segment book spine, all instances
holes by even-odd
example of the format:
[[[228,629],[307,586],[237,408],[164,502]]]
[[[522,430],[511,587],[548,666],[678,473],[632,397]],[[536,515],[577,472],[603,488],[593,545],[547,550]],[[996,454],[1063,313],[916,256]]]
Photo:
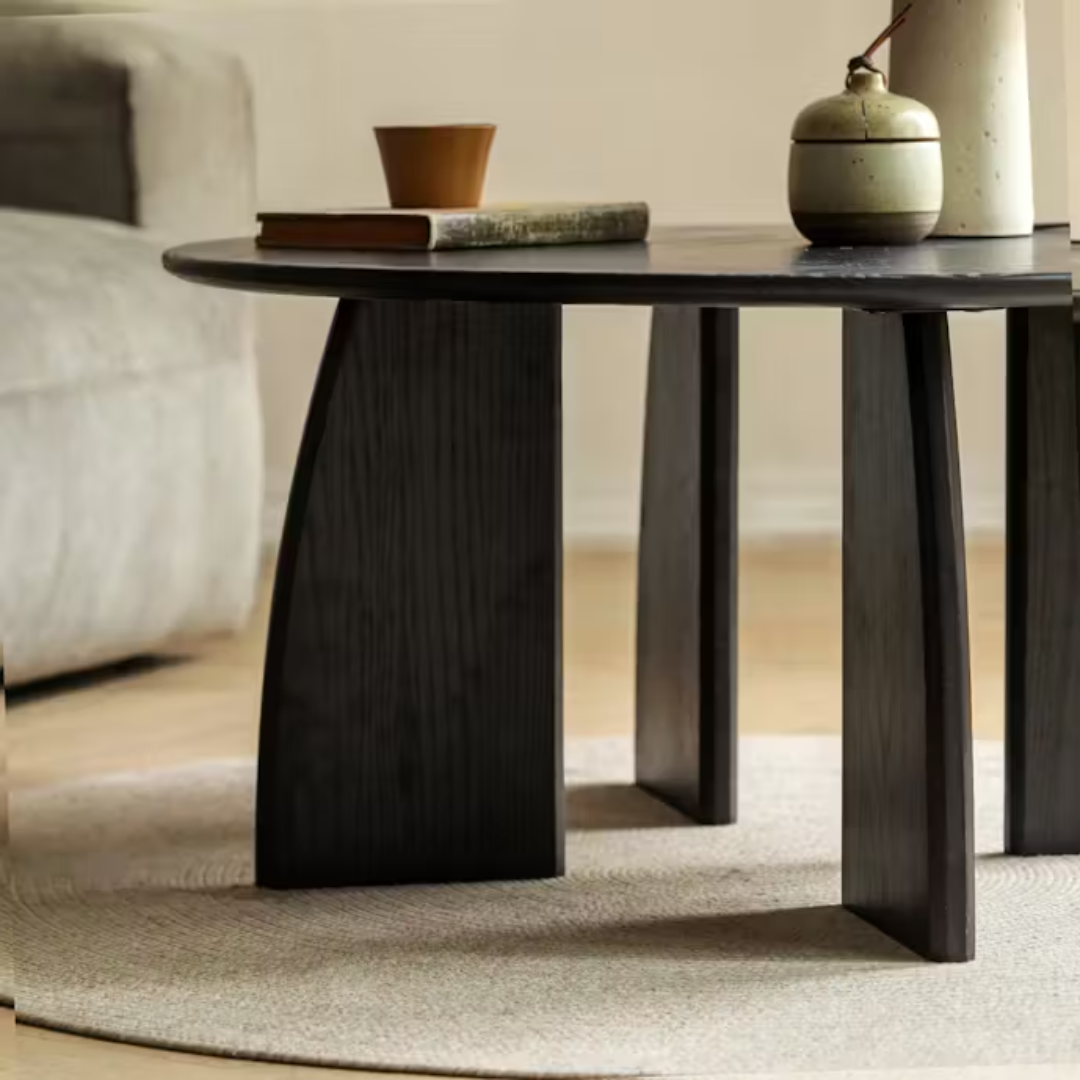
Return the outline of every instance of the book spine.
[[[646,239],[649,226],[649,210],[645,204],[627,204],[538,213],[534,211],[488,213],[463,211],[431,215],[431,250],[496,247],[557,245],[583,243],[628,242]]]

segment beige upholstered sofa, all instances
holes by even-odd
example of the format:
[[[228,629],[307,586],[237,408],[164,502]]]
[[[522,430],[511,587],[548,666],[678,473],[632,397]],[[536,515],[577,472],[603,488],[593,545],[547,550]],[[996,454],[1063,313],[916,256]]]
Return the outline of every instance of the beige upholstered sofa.
[[[162,272],[160,254],[171,241],[251,231],[254,198],[252,121],[248,83],[236,61],[159,31],[95,20],[8,19],[0,36],[0,630],[9,685],[153,651],[175,638],[238,628],[250,613],[257,576],[262,494],[262,446],[250,300],[186,285]]]

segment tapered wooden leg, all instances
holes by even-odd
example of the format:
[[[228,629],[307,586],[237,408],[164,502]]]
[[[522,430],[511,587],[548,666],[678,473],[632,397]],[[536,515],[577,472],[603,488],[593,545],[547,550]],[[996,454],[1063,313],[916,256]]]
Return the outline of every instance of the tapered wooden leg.
[[[1080,403],[1080,350],[1069,306],[1009,312],[1008,405],[1006,828],[1006,850],[1021,855],[1080,854]]]
[[[560,311],[549,305],[341,302],[314,393],[290,498],[274,594],[264,685],[257,800],[256,875],[260,885],[285,888],[544,877],[562,873]]]
[[[971,743],[966,584],[959,469],[947,320],[945,315],[880,315],[852,312],[844,316],[843,783],[843,899],[844,905],[921,955],[938,961],[964,961],[974,954]]]
[[[636,770],[639,784],[703,824],[727,824],[736,819],[736,776],[738,311],[690,307],[662,307],[654,310],[647,399],[638,595]]]

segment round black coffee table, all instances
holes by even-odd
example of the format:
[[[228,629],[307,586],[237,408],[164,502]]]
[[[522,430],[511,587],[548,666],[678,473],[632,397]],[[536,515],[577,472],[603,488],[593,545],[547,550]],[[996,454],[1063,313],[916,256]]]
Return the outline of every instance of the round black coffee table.
[[[971,739],[964,548],[947,311],[1009,308],[1008,849],[1021,853],[1080,851],[1080,622],[1080,428],[1067,235],[1057,230],[1021,240],[932,242],[913,248],[810,250],[788,229],[680,229],[657,232],[649,244],[426,254],[356,254],[258,250],[250,239],[187,245],[164,256],[169,271],[205,285],[341,297],[312,399],[287,513],[274,596],[265,672],[256,831],[257,880],[268,887],[308,887],[552,876],[563,872],[561,725],[561,558],[560,305],[580,303],[653,305],[639,577],[636,768],[639,783],[701,823],[733,823],[736,813],[737,372],[739,307],[836,306],[844,309],[844,904],[929,958],[960,961],[973,955]]]

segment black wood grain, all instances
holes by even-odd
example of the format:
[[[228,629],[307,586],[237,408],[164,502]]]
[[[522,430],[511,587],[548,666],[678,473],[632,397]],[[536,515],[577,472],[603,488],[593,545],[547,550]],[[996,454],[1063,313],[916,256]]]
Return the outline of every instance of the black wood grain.
[[[165,253],[165,268],[190,280],[232,288],[381,299],[438,299],[644,305],[687,304],[744,307],[806,305],[908,311],[1055,305],[1069,281],[1067,232],[1048,230],[1028,238],[983,240],[934,240],[918,245],[855,249],[810,247],[789,227],[654,229],[647,243],[420,253],[324,252],[258,249],[250,239],[187,245]]]
[[[1072,291],[1072,303],[1075,322],[1080,326],[1080,240],[1074,240],[1069,246],[1067,261],[1070,272]]]
[[[639,784],[702,823],[724,824],[736,821],[736,784],[738,353],[738,311],[688,307],[667,307],[654,310],[648,388],[643,480],[638,599],[636,769]]]
[[[1006,850],[1021,855],[1080,854],[1080,403],[1080,349],[1069,305],[1055,309],[1010,311],[1008,342],[1008,444],[1006,710]]]
[[[344,301],[339,307],[312,401],[287,513],[274,596],[265,675],[257,800],[256,871],[259,884],[275,887],[307,887],[557,876],[563,868],[561,728],[560,312],[554,307],[409,303],[368,305]]]
[[[945,315],[877,315],[849,312],[844,321],[844,533],[843,904],[926,958],[960,962],[974,955],[970,692],[963,529],[948,329]]]

